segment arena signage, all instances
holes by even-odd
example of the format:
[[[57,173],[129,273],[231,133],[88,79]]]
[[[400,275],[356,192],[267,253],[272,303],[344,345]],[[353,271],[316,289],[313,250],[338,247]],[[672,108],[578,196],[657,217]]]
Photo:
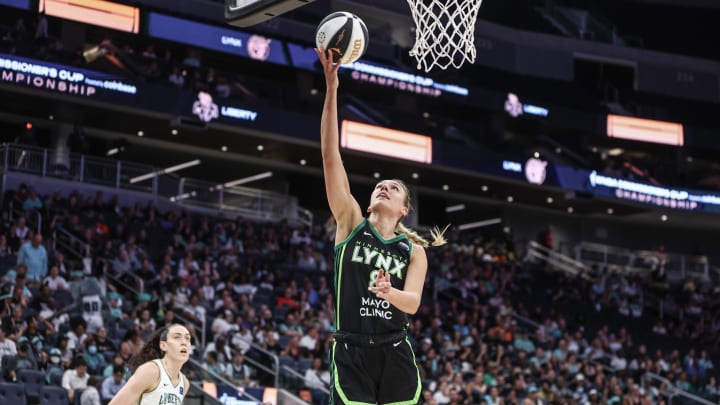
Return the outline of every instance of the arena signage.
[[[178,117],[183,117],[196,122],[192,123],[204,128],[204,124],[222,124],[256,129],[277,135],[283,135],[294,139],[301,138],[308,140],[316,140],[316,135],[319,130],[319,120],[313,115],[269,107],[234,99],[214,97],[211,93],[203,91],[195,92],[193,98],[183,95],[177,104],[168,104],[167,100],[178,96],[178,89],[170,86],[164,86],[160,88],[148,88],[143,97],[137,99],[133,107],[171,113]]]
[[[246,121],[255,121],[259,115],[257,111],[224,105],[218,106],[214,101],[212,95],[206,92],[199,92],[197,98],[192,106],[192,114],[196,116],[202,121],[207,123],[221,116]]]
[[[502,167],[504,171],[508,171],[513,172],[522,173],[523,169],[522,163],[513,161],[505,160],[502,163]]]
[[[353,121],[343,120],[341,127],[340,141],[342,147],[389,157],[410,160],[428,164],[432,163],[432,137],[382,127]]]
[[[543,185],[548,177],[548,162],[531,156],[524,164],[519,162],[507,160],[502,160],[502,170],[505,172],[510,172],[524,174],[525,178],[530,184]]]
[[[254,35],[229,28],[223,28],[184,19],[173,17],[158,13],[150,12],[148,16],[148,32],[150,36],[180,43],[235,55],[260,61],[284,65],[289,65],[284,51],[282,41],[258,35]]]
[[[52,16],[84,23],[137,34],[139,32],[140,20],[140,8],[117,3],[101,0],[65,1],[67,0],[40,0],[39,5],[39,11],[45,13],[49,16]]]
[[[608,137],[635,141],[655,143],[677,146],[684,146],[684,129],[682,124],[678,123],[661,121],[632,117],[608,114],[607,119],[607,133]]]
[[[17,8],[26,10],[30,9],[30,0],[0,0],[0,5],[2,5]]]
[[[227,106],[222,106],[220,111],[221,115],[227,117],[241,120],[250,121],[255,121],[258,116],[258,112],[251,110],[233,107]]]
[[[342,69],[352,71],[351,76],[354,80],[365,83],[392,88],[417,94],[427,95],[433,97],[438,97],[444,94],[449,94],[467,97],[470,93],[469,89],[455,84],[439,83],[430,78],[394,69],[380,64],[367,62],[363,59],[347,65],[341,65]],[[317,71],[317,56],[314,49],[287,41],[287,47],[289,52],[292,65],[298,68]]]
[[[513,93],[508,93],[504,105],[504,110],[512,117],[517,117],[523,114],[536,115],[534,116],[547,117],[549,114],[549,110],[546,108],[530,104],[522,103],[517,95]]]
[[[469,96],[469,89],[453,84],[437,83],[431,78],[400,71],[379,65],[362,62],[356,62],[345,66],[344,64],[341,68],[348,69],[352,71],[351,77],[355,80],[392,88],[413,93],[437,97],[445,93],[449,93],[464,96]]]
[[[203,391],[212,397],[217,399],[221,403],[225,405],[259,405],[262,403],[277,403],[277,390],[270,388],[248,387],[237,387],[224,384],[219,384],[205,381],[202,387]],[[257,402],[251,398],[258,398]]]
[[[642,203],[665,207],[673,209],[694,210],[699,208],[700,204],[720,206],[720,195],[715,195],[707,193],[698,193],[693,191],[680,189],[674,189],[631,181],[617,178],[600,175],[596,171],[592,171],[587,178],[592,188],[605,188],[613,190],[614,197]]]
[[[67,67],[50,63],[0,54],[0,82],[19,85],[61,93],[87,97],[91,97],[101,92],[108,92],[135,95],[138,91],[135,85],[129,84],[111,76],[100,73]]]

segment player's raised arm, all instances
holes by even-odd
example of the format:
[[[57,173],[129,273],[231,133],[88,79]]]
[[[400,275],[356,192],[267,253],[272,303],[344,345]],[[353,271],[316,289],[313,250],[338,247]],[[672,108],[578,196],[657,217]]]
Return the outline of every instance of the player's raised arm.
[[[337,91],[339,83],[338,74],[339,64],[334,64],[323,50],[316,50],[324,71],[326,82],[326,92],[321,121],[321,146],[326,193],[330,209],[337,223],[336,243],[345,239],[351,231],[362,219],[362,212],[359,205],[351,193],[347,174],[342,161],[339,148],[339,143],[337,101]]]

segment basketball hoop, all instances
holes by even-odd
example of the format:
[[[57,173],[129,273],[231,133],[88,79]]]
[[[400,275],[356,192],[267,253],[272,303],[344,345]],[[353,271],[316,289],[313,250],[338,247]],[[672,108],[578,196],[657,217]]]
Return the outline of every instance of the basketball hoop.
[[[410,6],[413,19],[416,25],[416,38],[415,43],[409,54],[417,59],[417,68],[428,72],[435,66],[445,69],[451,66],[459,69],[465,62],[474,63],[476,55],[476,50],[474,44],[474,29],[478,13],[482,0],[406,0]]]

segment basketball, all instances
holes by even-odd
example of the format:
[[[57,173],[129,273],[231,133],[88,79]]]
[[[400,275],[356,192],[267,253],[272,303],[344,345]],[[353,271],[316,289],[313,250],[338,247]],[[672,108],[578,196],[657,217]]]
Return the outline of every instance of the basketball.
[[[334,12],[323,19],[318,26],[316,33],[316,46],[318,49],[331,50],[334,62],[341,62],[344,64],[349,64],[354,62],[364,55],[369,39],[366,25],[359,17],[354,14],[347,12]]]

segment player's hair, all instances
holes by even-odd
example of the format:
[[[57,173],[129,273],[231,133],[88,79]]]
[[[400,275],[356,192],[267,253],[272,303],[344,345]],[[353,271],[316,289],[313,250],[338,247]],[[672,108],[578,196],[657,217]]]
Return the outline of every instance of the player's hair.
[[[430,242],[415,231],[406,227],[402,222],[402,218],[396,225],[395,230],[396,234],[405,234],[412,243],[425,247],[432,246],[440,246],[445,245],[447,241],[444,236],[444,234],[450,226],[449,224],[441,230],[436,226],[430,230],[430,235],[432,239],[432,242]],[[410,210],[412,210],[412,203],[410,191],[406,184],[402,180],[396,179],[392,179],[392,181],[397,182],[402,187],[405,192],[405,206]]]
[[[430,242],[424,238],[415,231],[408,228],[401,222],[398,222],[394,231],[399,234],[405,234],[412,243],[425,247],[432,246],[440,246],[445,245],[447,241],[444,236],[444,234],[450,225],[447,225],[444,229],[440,230],[437,226],[431,229],[430,234],[433,242]]]
[[[128,368],[133,372],[141,365],[149,361],[156,359],[160,359],[164,357],[166,353],[160,349],[160,342],[165,341],[166,343],[169,331],[172,327],[177,326],[185,327],[184,325],[177,323],[173,323],[155,331],[150,337],[140,351],[129,359],[128,364]]]

